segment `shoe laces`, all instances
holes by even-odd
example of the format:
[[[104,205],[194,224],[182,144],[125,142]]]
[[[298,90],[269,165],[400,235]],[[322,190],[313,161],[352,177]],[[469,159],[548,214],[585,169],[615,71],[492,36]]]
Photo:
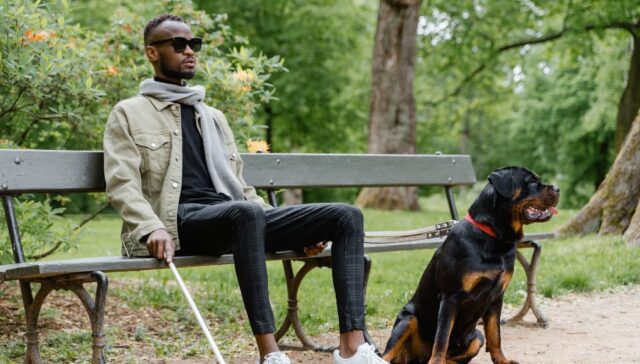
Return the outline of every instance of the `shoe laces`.
[[[371,364],[379,363],[381,364],[386,362],[377,355],[375,351],[375,347],[372,345],[367,343],[367,345],[365,349],[360,351],[360,354],[365,358],[367,363],[373,363]]]
[[[290,364],[290,362],[288,358],[284,353],[280,352],[273,352],[268,354],[263,358],[265,359],[263,363],[274,364]]]

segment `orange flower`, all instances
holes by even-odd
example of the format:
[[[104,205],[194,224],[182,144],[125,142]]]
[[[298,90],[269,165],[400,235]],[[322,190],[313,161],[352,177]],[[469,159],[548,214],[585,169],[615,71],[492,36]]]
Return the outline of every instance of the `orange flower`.
[[[107,68],[107,74],[110,76],[114,76],[118,74],[119,73],[119,69],[116,67],[112,65]]]
[[[234,78],[239,81],[244,82],[251,82],[255,77],[253,73],[254,72],[247,71],[240,69],[239,70],[233,73],[233,78]]]
[[[250,153],[268,153],[269,151],[269,145],[263,140],[256,140],[248,139],[246,143],[247,144],[247,148]]]
[[[33,41],[42,41],[47,40],[50,36],[50,34],[46,31],[40,31],[36,33],[35,34],[33,37]]]
[[[24,36],[28,41],[35,42],[43,41],[56,36],[55,32],[50,33],[44,30],[34,33],[32,29],[28,29],[25,33]]]
[[[127,33],[131,33],[132,29],[131,25],[127,24],[124,24],[122,27],[125,32]]]

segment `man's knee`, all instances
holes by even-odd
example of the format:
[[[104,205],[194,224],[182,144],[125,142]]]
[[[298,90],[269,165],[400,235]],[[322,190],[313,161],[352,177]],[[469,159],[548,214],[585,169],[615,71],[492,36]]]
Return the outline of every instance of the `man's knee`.
[[[236,222],[255,221],[260,222],[264,222],[265,218],[264,211],[261,206],[256,203],[245,201],[241,201],[233,203],[233,210],[232,214]]]
[[[361,229],[363,225],[363,216],[361,210],[354,206],[348,204],[338,203],[332,205],[335,209],[337,218],[340,223],[346,228],[352,228]]]

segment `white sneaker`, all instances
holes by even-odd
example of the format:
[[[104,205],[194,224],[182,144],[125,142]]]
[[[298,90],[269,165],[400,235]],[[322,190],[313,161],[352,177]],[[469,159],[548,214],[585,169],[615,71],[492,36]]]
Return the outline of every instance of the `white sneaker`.
[[[334,360],[334,364],[390,364],[385,361],[376,354],[374,346],[367,343],[363,343],[357,348],[357,352],[351,357],[347,359],[342,358],[339,353],[339,350],[335,350],[333,354]]]
[[[264,357],[264,361],[262,361],[258,360],[258,364],[262,363],[265,364],[291,364],[289,358],[283,352],[277,351],[278,352],[273,352],[268,354]]]

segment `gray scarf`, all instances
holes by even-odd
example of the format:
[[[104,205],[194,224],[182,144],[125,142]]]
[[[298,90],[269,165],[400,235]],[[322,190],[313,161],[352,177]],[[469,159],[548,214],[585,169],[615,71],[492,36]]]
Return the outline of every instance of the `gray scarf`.
[[[140,94],[152,97],[165,102],[174,102],[193,106],[199,115],[206,163],[214,186],[217,192],[225,194],[235,200],[244,200],[243,189],[238,179],[232,171],[228,162],[229,158],[229,153],[225,145],[220,125],[208,107],[204,104],[205,92],[203,86],[182,86],[156,81],[152,79],[147,79],[140,83]]]

